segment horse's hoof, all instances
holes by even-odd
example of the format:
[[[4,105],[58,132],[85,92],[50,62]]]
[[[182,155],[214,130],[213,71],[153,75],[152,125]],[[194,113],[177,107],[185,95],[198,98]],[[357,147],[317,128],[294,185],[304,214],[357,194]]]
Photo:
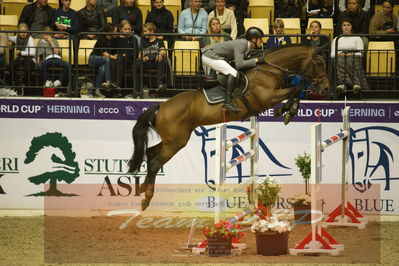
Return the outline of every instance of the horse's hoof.
[[[143,211],[148,208],[150,202],[148,200],[144,199],[141,201],[141,205],[142,211]]]
[[[284,125],[286,125],[291,121],[292,117],[290,114],[286,114],[285,116],[284,114]]]

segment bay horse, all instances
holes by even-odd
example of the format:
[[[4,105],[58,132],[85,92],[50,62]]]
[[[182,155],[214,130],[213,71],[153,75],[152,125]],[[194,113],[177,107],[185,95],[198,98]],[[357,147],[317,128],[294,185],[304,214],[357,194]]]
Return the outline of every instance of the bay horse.
[[[129,172],[134,174],[138,172],[146,154],[147,162],[147,174],[144,182],[140,187],[139,193],[145,192],[145,197],[141,203],[142,210],[146,209],[149,205],[154,193],[156,175],[162,166],[166,163],[181,149],[187,144],[193,130],[198,126],[214,124],[236,120],[242,120],[249,116],[248,104],[244,105],[243,100],[235,99],[242,112],[222,112],[222,103],[213,105],[208,104],[201,89],[192,91],[179,94],[160,104],[151,107],[140,115],[133,129],[134,153],[128,163]],[[326,94],[329,84],[325,63],[321,53],[324,47],[315,48],[298,45],[280,47],[264,55],[265,63],[248,70],[245,73],[250,81],[248,88],[244,95],[253,113],[259,113],[276,105],[286,99],[292,97],[294,88],[282,88],[282,81],[284,74],[294,71],[313,82],[314,87],[318,87],[319,93]],[[147,133],[150,127],[158,133],[162,141],[154,147],[147,147]]]

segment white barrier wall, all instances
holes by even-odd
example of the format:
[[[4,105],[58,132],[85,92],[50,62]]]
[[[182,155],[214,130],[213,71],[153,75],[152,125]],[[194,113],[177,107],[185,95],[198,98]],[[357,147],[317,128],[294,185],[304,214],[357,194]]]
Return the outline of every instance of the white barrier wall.
[[[135,178],[126,174],[126,164],[131,155],[133,147],[131,133],[135,121],[144,109],[157,102],[137,101],[88,100],[7,98],[0,100],[0,209],[39,209],[46,208],[44,198],[68,202],[76,207],[86,202],[83,198],[88,197],[95,201],[101,202],[111,208],[112,204],[105,196],[126,201],[137,202],[142,198],[135,196]],[[364,214],[378,210],[385,214],[399,215],[399,103],[357,102],[349,102],[351,109],[350,169],[348,181],[353,192],[353,204]],[[341,112],[345,103],[335,102],[302,102],[299,114],[289,125],[284,126],[280,119],[273,118],[273,110],[268,110],[260,116],[260,138],[259,175],[276,175],[283,184],[302,184],[302,179],[294,163],[294,157],[304,152],[310,153],[309,132],[310,125],[318,121],[318,109],[321,114],[320,119],[323,124],[323,139],[338,133],[342,124]],[[168,188],[158,187],[158,194],[170,192],[176,198],[185,197],[170,188],[194,184],[204,188],[213,181],[214,126],[198,127],[192,135],[188,145],[166,164],[157,177],[157,183],[165,184]],[[331,146],[327,154],[323,154],[323,184],[340,184],[341,145]],[[249,176],[249,164],[245,164],[229,171],[226,182],[232,184],[240,182]],[[229,139],[249,129],[249,121],[229,123],[227,133]],[[42,192],[47,191],[49,183],[56,184],[61,194],[57,196],[44,197]],[[239,145],[227,154],[228,158],[237,156],[250,147]],[[366,197],[367,193],[378,187],[381,195]],[[166,208],[160,202],[155,208]],[[340,199],[337,194],[337,202],[331,204],[333,208]],[[144,163],[140,175],[145,173]],[[105,206],[91,206],[100,209]],[[175,205],[168,208],[174,209]]]

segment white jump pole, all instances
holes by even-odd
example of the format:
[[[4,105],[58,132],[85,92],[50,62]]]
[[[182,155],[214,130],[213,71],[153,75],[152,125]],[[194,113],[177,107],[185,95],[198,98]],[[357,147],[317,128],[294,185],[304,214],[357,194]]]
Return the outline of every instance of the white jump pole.
[[[289,250],[291,254],[296,255],[299,253],[328,253],[332,255],[338,255],[339,252],[343,250],[343,245],[338,244],[327,232],[325,229],[321,228],[321,223],[323,217],[321,203],[317,196],[320,189],[320,185],[322,181],[322,152],[328,147],[342,140],[342,154],[341,201],[345,202],[346,194],[345,196],[346,189],[348,160],[349,156],[349,147],[348,143],[350,126],[349,125],[349,115],[350,107],[345,107],[343,114],[343,131],[328,139],[322,142],[321,139],[322,128],[320,123],[311,126],[311,174],[310,178],[311,192],[312,226],[311,233],[299,244],[294,248]],[[345,203],[341,205],[345,207]]]

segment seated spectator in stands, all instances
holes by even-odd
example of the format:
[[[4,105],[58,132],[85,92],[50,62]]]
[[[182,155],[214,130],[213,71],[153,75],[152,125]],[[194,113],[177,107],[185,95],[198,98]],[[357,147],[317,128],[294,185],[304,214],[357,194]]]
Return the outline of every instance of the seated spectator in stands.
[[[342,34],[342,30],[340,26],[338,25],[342,25],[343,18],[344,19],[348,18],[352,21],[353,29],[353,34],[368,34],[370,18],[368,14],[369,13],[367,13],[361,9],[359,2],[361,0],[349,0],[348,2],[348,6],[347,10],[343,12],[339,15],[338,20],[336,32],[336,36]]]
[[[306,8],[307,10],[307,16],[311,18],[332,18],[334,13],[335,6],[334,5],[334,0],[307,0]]]
[[[201,3],[201,8],[206,9],[204,10],[208,13],[214,9],[215,7],[215,0],[202,0]],[[190,0],[185,0],[183,8],[186,9],[190,7]]]
[[[62,6],[56,9],[52,19],[52,25],[51,25],[54,31],[64,31],[68,32],[71,36],[72,38],[79,30],[79,17],[76,11],[70,8],[71,4],[71,0],[61,0],[61,2]],[[68,38],[68,35],[64,34],[54,34],[55,39],[56,38]],[[78,0],[73,0],[76,1],[80,1]]]
[[[42,29],[47,33],[43,33],[42,36],[37,45],[37,57],[38,69],[41,75],[44,79],[46,81],[44,85],[46,87],[61,87],[63,83],[65,87],[68,83],[68,78],[70,71],[71,65],[61,59],[61,50],[58,43],[57,39],[53,38],[52,34],[46,32],[52,31],[52,27],[46,26]],[[54,77],[53,73],[51,73],[53,77],[51,79],[48,72],[49,72],[48,68],[52,68],[50,67],[62,68],[61,77]]]
[[[276,13],[276,17],[283,18],[301,18],[302,16],[302,12],[304,4],[304,0],[279,0],[278,3]]]
[[[227,34],[221,27],[221,23],[217,17],[214,17],[209,20],[207,31],[208,34]],[[201,41],[202,45],[202,47],[207,47],[216,43],[231,40],[227,37],[221,36],[206,36],[208,37],[203,37]]]
[[[216,0],[216,8],[208,14],[208,25],[209,27],[209,23],[212,18],[217,17],[221,24],[221,29],[225,32],[229,34],[233,40],[236,39],[237,35],[237,24],[235,16],[233,11],[227,8],[226,7],[226,0]]]
[[[342,30],[339,25],[343,25],[342,24],[343,19],[349,18],[352,22],[352,34],[368,34],[370,19],[368,13],[362,10],[360,4],[359,0],[348,0],[348,5],[347,10],[341,13],[338,18],[336,31],[335,36],[342,35]],[[362,37],[363,42],[366,49],[368,45],[368,37]]]
[[[111,84],[111,64],[113,69],[115,67],[117,56],[115,48],[115,44],[113,41],[114,37],[113,33],[117,32],[116,31],[116,27],[108,22],[104,28],[104,32],[111,34],[99,35],[96,43],[93,50],[89,56],[88,65],[93,68],[97,69],[97,74],[95,80],[95,87],[96,89],[93,94],[94,97],[103,98],[105,97],[98,88],[103,87],[104,89],[115,88],[119,87]]]
[[[47,0],[38,0],[31,4],[27,4],[23,9],[20,16],[18,21],[18,25],[23,23],[27,24],[31,31],[40,31],[46,26],[51,26],[51,24],[54,12],[54,9],[47,4]],[[32,34],[33,37],[37,37],[41,34]]]
[[[370,0],[362,0],[359,2],[361,9],[367,13],[370,11]],[[339,10],[341,13],[346,11],[347,10],[348,0],[339,0],[338,7],[339,5]]]
[[[270,37],[264,45],[264,48],[267,49],[271,49],[276,48],[281,45],[290,45],[291,43],[291,38],[288,36],[277,36],[273,37]],[[284,34],[284,22],[280,19],[276,19],[276,20],[273,26],[274,32],[275,35]]]
[[[165,82],[165,75],[167,68],[167,56],[166,58],[167,51],[165,48],[163,41],[159,39],[154,36],[148,36],[144,35],[146,34],[156,33],[156,28],[155,24],[151,23],[146,23],[143,27],[143,31],[142,48],[139,54],[139,60],[137,63],[138,66],[142,63],[144,71],[145,70],[153,69],[151,70],[157,70],[157,82],[156,86],[157,88],[156,92],[161,92],[167,89]],[[137,67],[137,71],[141,68]]]
[[[121,98],[122,96],[120,89],[123,80],[123,76],[128,76],[133,77],[133,73],[129,73],[125,70],[131,70],[134,68],[133,65],[135,63],[134,59],[138,57],[138,44],[137,39],[132,34],[132,28],[128,20],[122,20],[118,26],[118,31],[122,33],[130,33],[130,35],[120,35],[115,38],[113,42],[117,50],[116,67],[111,69],[111,82],[108,87],[115,90],[112,96],[114,98]],[[135,78],[138,79],[138,77]]]
[[[118,6],[118,0],[98,0],[97,4],[98,4],[99,7],[103,9],[107,17],[112,17],[113,10]]]
[[[178,34],[206,34],[208,18],[208,14],[205,10],[201,8],[201,0],[190,0],[191,7],[184,10],[180,13],[178,27]],[[193,36],[183,36],[183,40],[193,41],[197,40],[201,37]]]
[[[104,31],[104,28],[106,24],[106,19],[105,14],[103,9],[97,6],[97,0],[87,0],[85,7],[78,11],[80,26],[81,27],[80,32],[100,32]],[[98,36],[94,34],[87,34],[89,35],[79,37],[82,39],[97,39]]]
[[[324,44],[329,43],[329,39],[327,36],[323,35],[321,36],[309,36],[302,39],[301,44],[308,46],[315,47],[319,46],[323,46]],[[320,35],[321,33],[322,26],[320,22],[316,20],[315,20],[313,21],[312,21],[309,28],[310,30],[310,34],[315,35]]]
[[[363,57],[364,45],[362,39],[357,36],[350,36],[352,33],[352,21],[348,18],[346,18],[341,21],[341,27],[344,37],[338,38],[338,45],[336,49],[337,37],[335,37],[332,43],[331,50],[331,56],[335,61],[337,73],[336,72],[337,84],[337,93],[346,93],[346,85],[353,86],[353,93],[360,93],[362,89],[367,89],[368,86],[363,67]],[[336,59],[336,50],[338,55]]]
[[[243,22],[244,22],[244,18],[248,18],[249,16],[247,12],[247,7],[248,3],[247,0],[226,0],[226,5],[229,9],[233,10],[236,18],[238,35],[236,36],[240,36],[244,34],[245,34],[245,30]]]
[[[145,22],[147,23],[151,22],[155,24],[157,29],[157,33],[173,33],[174,31],[174,19],[173,15],[164,5],[164,0],[154,0],[152,10],[148,13]],[[170,36],[156,36],[161,39],[167,40],[168,43],[168,47],[172,47],[173,45],[172,37]]]
[[[142,14],[141,10],[137,7],[137,3],[136,0],[121,0],[121,5],[116,8],[113,11],[112,22],[116,27],[123,20],[128,20],[130,23],[135,34],[140,35],[142,30]]]
[[[376,12],[374,16],[371,19],[369,27],[369,34],[380,34],[381,36],[375,37],[372,39],[381,40],[396,40],[398,37],[389,36],[389,34],[393,34],[397,33],[398,20],[397,16],[393,14],[393,9],[394,5],[391,0],[385,0],[382,5],[383,7],[382,12]]]
[[[14,54],[15,52],[15,59],[10,61],[10,71],[12,74],[12,84],[18,86],[30,85],[30,79],[32,70],[35,68],[36,62],[35,63],[36,50],[34,40],[30,34],[26,32],[21,32],[16,35],[7,37],[9,40],[14,43],[15,47]],[[18,31],[29,31],[28,25],[24,23],[18,24]],[[18,69],[24,69],[24,75],[21,77],[17,77],[16,73]]]

